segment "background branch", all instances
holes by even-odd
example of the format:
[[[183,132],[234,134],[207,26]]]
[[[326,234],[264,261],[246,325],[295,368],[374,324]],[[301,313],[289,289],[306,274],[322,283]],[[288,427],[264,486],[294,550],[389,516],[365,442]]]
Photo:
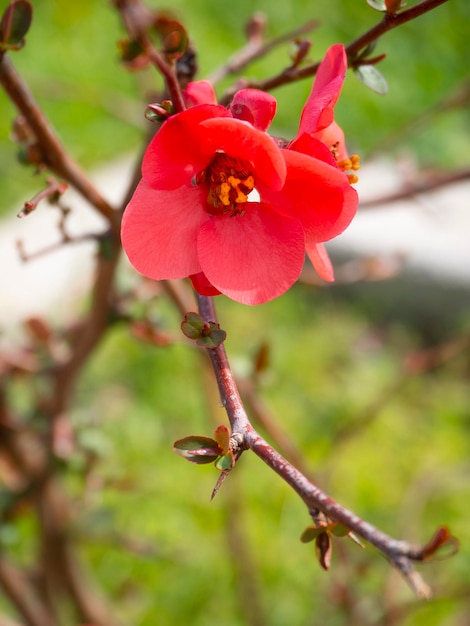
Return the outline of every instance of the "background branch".
[[[95,209],[107,220],[116,236],[118,236],[120,223],[118,215],[92,184],[89,179],[64,149],[45,116],[38,105],[29,89],[15,70],[7,54],[0,58],[0,83],[11,100],[15,105],[20,113],[25,117],[39,144],[42,152],[46,159],[48,167],[69,183],[86,198]]]
[[[354,62],[355,57],[364,49],[386,33],[395,28],[419,17],[443,4],[449,0],[424,0],[418,4],[394,15],[385,14],[382,20],[368,31],[346,46],[346,51],[350,64]],[[301,67],[288,67],[275,76],[268,79],[258,81],[249,79],[243,87],[255,88],[265,91],[271,91],[275,88],[301,80],[315,75],[319,66],[319,62]],[[235,85],[228,89],[220,100],[223,105],[230,102],[239,87]]]

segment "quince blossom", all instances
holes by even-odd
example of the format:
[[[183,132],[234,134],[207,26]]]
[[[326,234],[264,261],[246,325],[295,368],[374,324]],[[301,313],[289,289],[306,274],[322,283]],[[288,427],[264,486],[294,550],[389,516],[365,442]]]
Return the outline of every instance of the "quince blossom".
[[[321,64],[309,98],[303,110],[297,135],[289,145],[282,147],[266,131],[275,114],[276,102],[271,95],[252,89],[241,90],[236,94],[229,110],[217,104],[211,85],[205,81],[190,83],[185,94],[188,109],[169,118],[150,143],[143,159],[142,178],[124,214],[122,226],[122,243],[130,261],[140,273],[155,280],[191,277],[195,289],[204,295],[222,293],[239,302],[252,305],[266,302],[284,293],[300,277],[306,252],[320,275],[327,280],[333,280],[332,268],[322,243],[340,234],[348,225],[355,214],[358,202],[357,195],[341,165],[343,160],[351,167],[344,145],[344,135],[333,119],[333,108],[338,98],[347,68],[344,46],[337,45],[330,48]]]

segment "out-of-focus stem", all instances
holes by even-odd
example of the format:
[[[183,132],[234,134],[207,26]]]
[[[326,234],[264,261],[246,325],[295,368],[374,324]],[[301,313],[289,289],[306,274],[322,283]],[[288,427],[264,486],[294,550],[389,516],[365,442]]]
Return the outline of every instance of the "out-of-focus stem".
[[[120,222],[119,215],[94,186],[87,176],[66,152],[50,124],[41,110],[27,86],[16,71],[7,54],[0,58],[0,83],[18,110],[26,119],[38,142],[50,168],[83,195],[108,222],[115,234],[119,235]]]

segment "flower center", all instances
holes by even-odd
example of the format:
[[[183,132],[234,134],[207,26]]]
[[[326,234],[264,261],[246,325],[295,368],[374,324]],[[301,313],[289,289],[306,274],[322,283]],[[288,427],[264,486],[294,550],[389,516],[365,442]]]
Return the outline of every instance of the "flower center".
[[[216,215],[227,214],[231,216],[243,215],[249,195],[253,190],[255,186],[254,176],[251,172],[251,167],[248,163],[228,156],[222,152],[218,152],[209,166],[196,177],[196,184],[204,184],[208,186],[207,211],[211,214]]]

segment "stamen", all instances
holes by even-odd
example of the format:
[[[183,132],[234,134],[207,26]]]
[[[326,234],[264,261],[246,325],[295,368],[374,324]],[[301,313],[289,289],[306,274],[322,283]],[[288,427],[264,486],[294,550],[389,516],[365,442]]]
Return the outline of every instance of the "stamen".
[[[229,157],[223,153],[218,153],[208,168],[197,177],[198,184],[208,184],[208,212],[215,215],[219,214],[242,215],[245,209],[244,204],[250,201],[248,197],[255,187],[254,177],[249,171],[249,164]]]
[[[355,174],[351,173],[360,170],[360,159],[359,155],[355,154],[350,157],[343,160],[337,163],[338,168],[346,172],[350,183],[351,184],[358,182],[358,178]]]

